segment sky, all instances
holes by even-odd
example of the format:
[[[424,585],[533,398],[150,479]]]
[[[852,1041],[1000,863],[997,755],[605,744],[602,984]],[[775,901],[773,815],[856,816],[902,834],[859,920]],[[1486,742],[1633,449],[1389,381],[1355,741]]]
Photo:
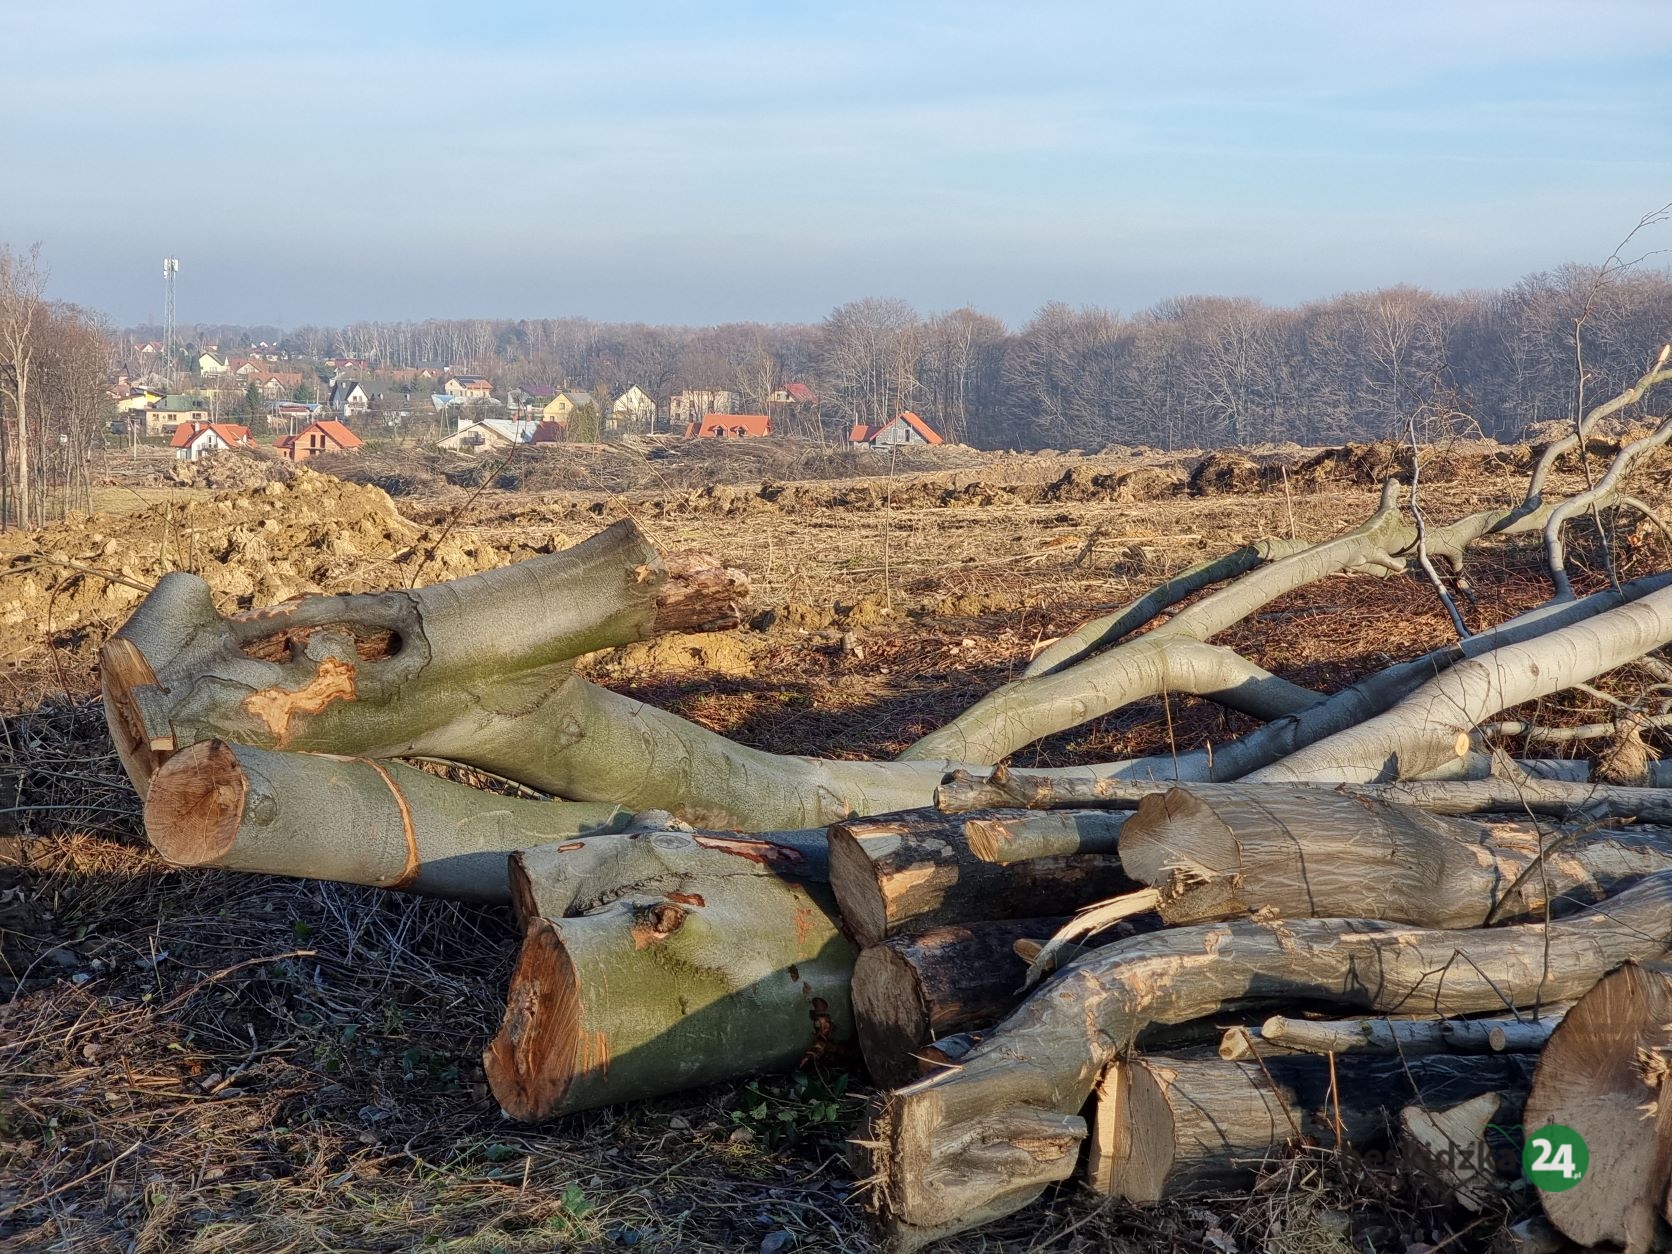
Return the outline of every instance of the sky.
[[[548,2],[388,0],[271,3],[0,0],[0,244],[42,244],[55,296],[97,308],[119,325],[161,319],[163,256],[179,256],[179,322],[336,325],[363,319],[577,316],[662,323],[818,320],[839,303],[866,296],[902,297],[926,312],[969,304],[1018,324],[1051,299],[1130,312],[1192,292],[1252,296],[1280,304],[1402,282],[1444,291],[1501,286],[1568,261],[1601,262],[1642,215],[1672,200],[1672,97],[1661,0],[1402,0],[1401,4],[1236,0],[985,3]],[[1672,247],[1665,225],[1644,246]]]

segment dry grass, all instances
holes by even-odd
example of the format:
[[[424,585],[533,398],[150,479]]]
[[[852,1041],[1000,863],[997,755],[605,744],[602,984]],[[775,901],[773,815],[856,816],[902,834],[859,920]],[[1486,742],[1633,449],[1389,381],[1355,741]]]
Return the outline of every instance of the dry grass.
[[[526,1129],[501,1120],[483,1086],[478,1053],[496,1025],[516,941],[504,912],[339,886],[170,870],[137,844],[137,803],[112,758],[91,693],[91,640],[38,654],[30,670],[7,669],[0,777],[24,769],[28,810],[7,816],[38,835],[10,847],[26,863],[0,872],[0,1250],[274,1254],[318,1250],[544,1251],[552,1249],[753,1250],[781,1231],[801,1250],[864,1251],[873,1247],[847,1195],[844,1141],[862,1114],[861,1078],[847,1073],[739,1084]],[[602,677],[751,744],[847,756],[891,754],[1021,668],[1035,647],[1214,550],[1290,528],[1282,495],[1003,504],[984,508],[800,508],[738,518],[716,508],[654,509],[624,497],[516,496],[489,489],[459,526],[464,537],[510,550],[533,534],[581,539],[575,511],[632,512],[665,549],[704,548],[746,568],[772,623],[751,634],[745,673]],[[1394,1249],[1454,1232],[1448,1217],[1419,1212],[1394,1187],[1308,1153],[1275,1168],[1256,1196],[1135,1214],[1098,1206],[1072,1189],[947,1249],[985,1251],[1225,1249],[1318,1254],[1349,1248]],[[1225,637],[1271,669],[1326,689],[1450,639],[1446,617],[1422,582],[1338,577],[1283,599]],[[1205,702],[1143,703],[1037,745],[1019,760],[1054,764],[1191,748],[1248,726]],[[1482,619],[1496,620],[1547,595],[1527,549],[1501,545],[1473,561]],[[1319,537],[1361,520],[1373,502],[1357,489],[1294,497],[1296,530]],[[1517,490],[1516,478],[1433,486],[1425,499],[1431,516],[1450,517]],[[1568,700],[1540,712],[1547,721],[1595,717],[1596,706]],[[1478,1231],[1445,1248],[1479,1249]]]

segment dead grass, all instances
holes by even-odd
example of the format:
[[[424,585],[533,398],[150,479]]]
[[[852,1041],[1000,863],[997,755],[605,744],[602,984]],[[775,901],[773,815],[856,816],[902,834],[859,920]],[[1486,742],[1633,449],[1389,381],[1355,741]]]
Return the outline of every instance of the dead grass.
[[[89,672],[93,633],[1,670],[0,779],[23,770],[26,807],[0,803],[31,837],[9,848],[24,864],[0,870],[0,1250],[288,1254],[293,1251],[755,1250],[782,1231],[793,1249],[859,1252],[873,1247],[848,1194],[844,1139],[858,1123],[864,1091],[852,1073],[738,1084],[528,1129],[502,1120],[484,1089],[478,1053],[496,1026],[516,941],[504,912],[342,886],[170,870],[137,844],[138,809],[106,742]],[[635,516],[665,549],[704,548],[748,569],[764,617],[732,674],[597,669],[601,679],[755,745],[844,756],[888,756],[1019,670],[1036,647],[1214,550],[1290,529],[1283,494],[949,506],[799,507],[744,519],[716,509],[656,510],[628,498],[514,495],[487,489],[454,538],[508,554],[580,539],[593,525],[568,521],[596,500]],[[1101,1207],[1069,1188],[1020,1216],[947,1245],[961,1251],[1232,1249],[1314,1254],[1445,1239],[1451,1220],[1417,1210],[1386,1182],[1304,1155],[1275,1168],[1256,1195],[1137,1213]],[[1408,578],[1336,577],[1272,605],[1224,639],[1290,679],[1327,689],[1450,640],[1450,627],[1427,585]],[[1019,761],[1057,764],[1193,748],[1251,725],[1206,702],[1143,703],[1032,747]],[[1472,560],[1481,621],[1496,621],[1546,596],[1533,551],[1498,545]],[[1293,497],[1296,531],[1319,537],[1361,520],[1373,503],[1357,489]],[[1508,473],[1499,481],[1435,484],[1424,497],[1431,517],[1453,517],[1518,489]],[[1596,718],[1595,704],[1563,698],[1538,712],[1545,721]],[[1063,459],[1040,459],[1031,482],[1055,482]],[[1480,1249],[1477,1231],[1445,1248]]]

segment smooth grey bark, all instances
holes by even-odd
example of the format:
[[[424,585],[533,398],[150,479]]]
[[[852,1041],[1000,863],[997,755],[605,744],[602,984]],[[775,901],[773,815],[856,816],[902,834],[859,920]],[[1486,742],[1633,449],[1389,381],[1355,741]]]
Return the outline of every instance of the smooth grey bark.
[[[144,807],[146,834],[155,848],[174,865],[307,877],[485,901],[508,901],[507,857],[516,851],[622,829],[631,821],[630,811],[608,804],[519,799],[475,789],[398,762],[265,750],[213,740],[196,743],[170,757],[153,779]]]
[[[1248,781],[1383,782],[1420,776],[1468,753],[1475,727],[1502,709],[1571,687],[1672,642],[1672,587],[1663,587],[1627,604],[1526,642],[1506,645],[1457,664],[1377,716],[1317,742],[1242,778]]]
[[[1017,1210],[1073,1171],[1087,1128],[1079,1112],[1102,1070],[1149,1025],[1185,1023],[1225,1008],[1315,999],[1366,1010],[1448,1016],[1572,999],[1624,960],[1660,957],[1672,942],[1672,871],[1650,877],[1597,907],[1559,922],[1462,931],[1420,929],[1364,920],[1284,920],[1174,928],[1102,947],[1065,968],[950,1069],[888,1095],[862,1138],[872,1169],[872,1201],[894,1250],[911,1250]]]

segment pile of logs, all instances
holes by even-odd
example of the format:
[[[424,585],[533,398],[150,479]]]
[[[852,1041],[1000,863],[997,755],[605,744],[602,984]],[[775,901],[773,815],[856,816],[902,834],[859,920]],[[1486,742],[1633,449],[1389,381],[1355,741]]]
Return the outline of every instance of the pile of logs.
[[[297,875],[510,904],[524,940],[485,1068],[497,1102],[513,1118],[540,1119],[858,1051],[884,1090],[857,1142],[870,1161],[868,1202],[892,1248],[907,1251],[1014,1211],[1070,1177],[1131,1204],[1237,1187],[1299,1143],[1361,1153],[1393,1147],[1465,1210],[1502,1202],[1501,1166],[1527,1132],[1553,1122],[1577,1129],[1591,1147],[1591,1173],[1574,1189],[1541,1194],[1550,1221],[1575,1240],[1649,1248],[1672,1209],[1672,1103],[1661,1102],[1672,1042],[1672,778],[1643,737],[1672,718],[1647,695],[1598,727],[1557,729],[1488,721],[1506,710],[1627,666],[1672,693],[1672,572],[1572,596],[1561,529],[1576,512],[1645,507],[1615,491],[1633,458],[1672,438],[1670,418],[1574,498],[1543,499],[1550,468],[1589,428],[1545,452],[1523,502],[1421,530],[1407,520],[1394,484],[1365,524],[1320,543],[1265,541],[1202,564],[1043,650],[1023,674],[889,762],[822,760],[756,750],[576,675],[584,655],[665,633],[735,626],[747,578],[707,557],[665,558],[628,522],[570,550],[432,588],[298,601],[224,617],[194,575],[168,574],[101,653],[107,720],[157,849],[175,865]],[[1324,579],[1446,564],[1461,589],[1464,550],[1485,537],[1541,533],[1557,595],[1548,605],[1324,695],[1273,675],[1209,639],[1290,590]],[[1262,718],[1260,729],[1210,750],[1047,772],[994,767],[1022,745],[1144,697],[1186,692]],[[1503,744],[1605,739],[1595,758],[1512,759]],[[1636,387],[1586,416],[1614,412],[1672,376],[1666,353]]]

